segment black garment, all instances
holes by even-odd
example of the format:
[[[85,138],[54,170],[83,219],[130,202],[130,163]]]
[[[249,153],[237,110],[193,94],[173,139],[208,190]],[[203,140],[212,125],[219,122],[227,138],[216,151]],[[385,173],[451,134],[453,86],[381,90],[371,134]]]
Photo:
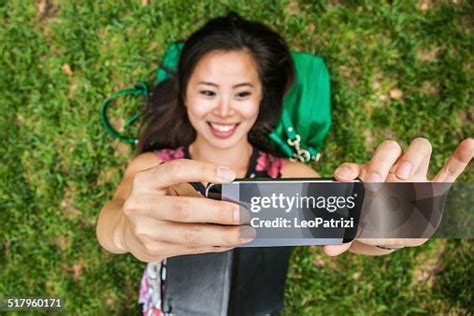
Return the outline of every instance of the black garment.
[[[211,253],[171,257],[167,259],[165,290],[163,297],[162,311],[181,315],[267,315],[280,311],[283,307],[285,283],[292,247],[261,247],[259,248],[235,248],[224,253]],[[257,148],[253,147],[246,178],[270,178],[266,171],[256,171],[257,161],[261,153]],[[205,189],[202,183],[191,183],[194,187],[204,195]],[[184,147],[185,158],[191,159],[188,147]]]

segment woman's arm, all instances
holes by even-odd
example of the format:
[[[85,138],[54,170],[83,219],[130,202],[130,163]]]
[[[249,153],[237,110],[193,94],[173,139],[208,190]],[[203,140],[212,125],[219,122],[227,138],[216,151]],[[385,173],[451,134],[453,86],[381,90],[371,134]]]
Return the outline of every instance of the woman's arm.
[[[125,201],[129,195],[135,175],[138,171],[147,169],[159,165],[160,161],[154,153],[144,153],[134,158],[129,164],[124,174],[124,176],[117,188],[112,200],[107,203],[101,210],[97,221],[96,230],[97,239],[103,248],[110,252],[119,254],[127,252],[124,247],[122,238],[119,237],[124,235],[117,233],[125,229],[124,224],[122,207]]]

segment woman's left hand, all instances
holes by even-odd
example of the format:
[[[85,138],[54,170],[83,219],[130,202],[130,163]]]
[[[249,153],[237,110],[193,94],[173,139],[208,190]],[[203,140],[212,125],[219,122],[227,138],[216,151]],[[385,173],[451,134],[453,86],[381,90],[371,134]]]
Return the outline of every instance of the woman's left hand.
[[[462,173],[474,155],[474,139],[468,138],[462,141],[446,162],[444,166],[432,180],[427,179],[427,174],[431,157],[432,147],[430,142],[424,138],[415,138],[404,153],[400,145],[395,141],[390,140],[382,142],[377,148],[372,158],[368,164],[343,163],[336,170],[334,175],[337,180],[342,182],[351,181],[358,177],[364,182],[454,182],[458,176]],[[402,239],[390,240],[382,245],[378,240],[359,240],[355,239],[353,242],[342,244],[344,245],[330,245],[324,246],[325,253],[331,256],[336,256],[348,250],[355,253],[371,255],[381,255],[390,253],[394,250],[406,246],[418,246],[424,243],[428,239],[414,239],[416,240]],[[381,245],[387,248],[393,248],[393,250],[382,249],[373,245]]]

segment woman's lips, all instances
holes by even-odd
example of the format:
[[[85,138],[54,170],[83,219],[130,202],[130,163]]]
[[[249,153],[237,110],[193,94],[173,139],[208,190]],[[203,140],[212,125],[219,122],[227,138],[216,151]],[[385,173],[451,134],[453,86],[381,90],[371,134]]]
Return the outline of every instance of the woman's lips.
[[[228,124],[222,124],[210,122],[207,123],[210,127],[212,133],[215,137],[220,138],[227,138],[233,135],[237,127],[240,123]]]

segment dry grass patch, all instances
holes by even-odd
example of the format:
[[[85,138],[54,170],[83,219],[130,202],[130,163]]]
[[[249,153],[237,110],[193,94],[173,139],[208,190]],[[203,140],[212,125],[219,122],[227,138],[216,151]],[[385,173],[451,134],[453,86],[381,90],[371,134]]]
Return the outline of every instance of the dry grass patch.
[[[443,270],[442,261],[442,257],[446,251],[446,241],[439,241],[439,245],[430,251],[420,253],[416,258],[416,262],[421,263],[412,273],[412,284],[419,286],[425,286],[429,288],[432,288],[436,281],[437,277]]]

